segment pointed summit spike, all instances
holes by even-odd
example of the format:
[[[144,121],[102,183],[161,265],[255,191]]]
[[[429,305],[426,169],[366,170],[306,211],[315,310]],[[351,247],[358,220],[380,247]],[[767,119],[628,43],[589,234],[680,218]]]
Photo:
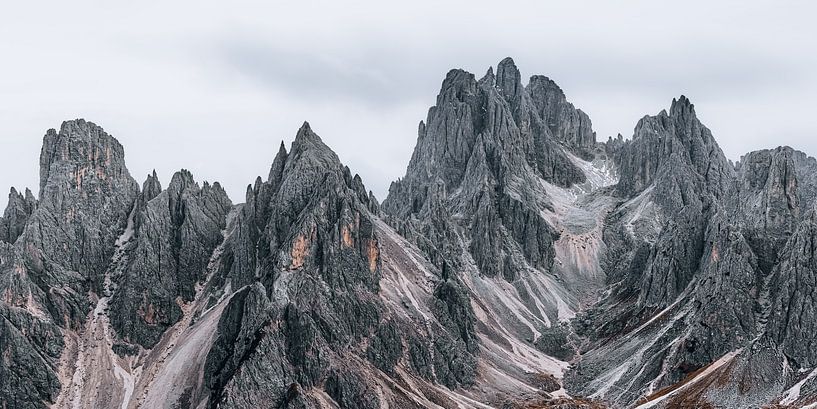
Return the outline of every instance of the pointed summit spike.
[[[314,141],[316,140],[322,144],[323,144],[320,138],[313,130],[308,122],[305,120],[299,129],[296,134],[295,140],[293,143],[293,152],[295,149],[295,145],[301,140],[309,140]]]
[[[291,149],[287,157],[295,157],[308,151],[313,152],[319,152],[318,155],[334,158],[333,161],[339,163],[339,160],[334,152],[323,141],[318,134],[314,132],[308,122],[305,121],[297,133],[295,139],[292,144]]]
[[[501,68],[507,68],[512,67],[515,69],[517,68],[515,63],[512,57],[506,57],[500,61],[497,68],[498,72]]]
[[[493,67],[489,67],[485,75],[479,80],[479,84],[483,86],[486,84],[490,87],[494,87],[496,84],[496,77],[493,70]]]
[[[283,173],[283,169],[289,155],[286,148],[284,141],[282,139],[278,152],[273,160],[268,176],[268,181],[274,184],[278,183]]]
[[[670,116],[676,116],[686,114],[690,114],[694,117],[696,115],[695,111],[694,106],[691,102],[685,95],[681,95],[678,99],[674,98],[673,99],[670,110]]]
[[[520,98],[524,90],[521,81],[521,75],[513,60],[509,56],[500,62],[497,67],[496,82],[496,87],[500,89],[502,95],[509,101],[510,101]]]

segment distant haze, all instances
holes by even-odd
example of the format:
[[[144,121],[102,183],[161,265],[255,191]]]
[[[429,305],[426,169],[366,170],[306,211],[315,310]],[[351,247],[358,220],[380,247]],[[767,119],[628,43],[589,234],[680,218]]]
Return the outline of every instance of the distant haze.
[[[334,2],[149,2],[121,3],[81,1],[75,2],[13,2],[0,12],[0,205],[4,208],[9,187],[30,187],[37,195],[39,150],[46,128],[58,128],[63,120],[81,117],[101,125],[124,145],[128,167],[139,183],[155,167],[165,188],[174,170],[189,168],[197,180],[221,181],[234,202],[243,202],[246,187],[258,175],[265,176],[282,139],[289,145],[302,121],[306,121],[382,201],[391,181],[403,175],[415,143],[417,123],[425,118],[447,70],[459,66],[480,76],[507,55],[513,57],[525,77],[543,73],[558,82],[572,102],[590,115],[600,141],[618,133],[630,137],[638,118],[668,108],[673,97],[685,94],[694,102],[700,119],[709,127],[729,158],[736,160],[747,151],[786,144],[817,155],[817,26],[813,21],[817,6],[809,1],[692,1],[668,3],[651,1],[493,2]]]

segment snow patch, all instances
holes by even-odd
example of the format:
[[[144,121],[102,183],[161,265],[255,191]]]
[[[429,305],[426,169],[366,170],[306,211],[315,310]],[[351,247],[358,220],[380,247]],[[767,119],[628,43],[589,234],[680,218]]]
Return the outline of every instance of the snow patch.
[[[780,402],[781,405],[791,405],[800,398],[800,394],[802,386],[810,380],[817,376],[817,369],[814,369],[802,380],[798,382],[788,390],[785,392],[785,396]]]
[[[743,348],[741,348],[726,354],[708,366],[694,377],[694,378],[686,382],[678,388],[658,398],[637,406],[635,409],[645,409],[654,407],[659,403],[670,397],[675,395],[707,377],[726,364],[732,361],[736,356],[742,352]]]
[[[601,188],[613,185],[618,183],[618,175],[615,167],[611,160],[607,159],[596,159],[591,162],[582,159],[566,151],[565,152],[574,165],[580,168],[585,175],[587,179],[585,183],[576,187],[587,192],[591,192]]]

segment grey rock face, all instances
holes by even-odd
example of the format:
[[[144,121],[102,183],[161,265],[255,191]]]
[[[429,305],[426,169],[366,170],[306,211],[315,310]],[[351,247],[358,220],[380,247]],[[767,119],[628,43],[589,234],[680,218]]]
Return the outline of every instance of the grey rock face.
[[[808,161],[799,162],[795,159],[799,155],[792,148],[782,147],[774,150],[765,150],[748,153],[738,164],[739,187],[731,198],[730,207],[735,211],[744,227],[744,232],[759,257],[763,270],[768,273],[773,265],[777,264],[777,256],[796,227],[803,211],[801,204],[813,203],[814,181],[817,177],[804,166]]]
[[[523,86],[519,71],[511,59],[505,59],[478,81],[470,73],[453,69],[444,80],[435,106],[430,109],[427,121],[420,124],[418,142],[404,178],[394,182],[381,208],[387,220],[402,235],[412,241],[439,270],[444,281],[436,287],[435,295],[450,294],[449,301],[463,299],[459,317],[474,316],[475,325],[456,328],[450,322],[468,323],[471,319],[436,316],[451,333],[460,334],[456,344],[441,344],[457,353],[448,371],[427,361],[422,350],[412,351],[413,360],[420,373],[451,374],[441,381],[450,386],[449,380],[474,379],[478,383],[480,359],[471,340],[486,341],[490,365],[509,366],[508,362],[494,361],[493,353],[514,341],[531,349],[531,354],[547,351],[568,359],[576,352],[567,330],[560,332],[555,321],[563,319],[564,307],[549,309],[543,305],[564,298],[563,282],[555,283],[554,263],[560,230],[582,236],[596,215],[576,207],[576,224],[556,228],[549,217],[562,218],[567,206],[574,206],[567,197],[591,186],[604,185],[597,173],[592,181],[584,169],[592,170],[592,164],[578,158],[593,159],[598,150],[588,117],[568,103],[557,86],[538,77],[532,78],[528,87]],[[575,246],[579,254],[589,237],[583,236],[571,244],[563,244],[564,260],[592,265],[596,256],[570,253]],[[510,285],[503,293],[495,294],[494,285]],[[576,272],[570,271],[567,280],[580,281]],[[512,335],[503,333],[504,326],[514,328]]]
[[[596,135],[592,128],[592,124],[588,115],[568,102],[565,95],[559,86],[552,80],[545,76],[537,75],[531,77],[530,81],[526,88],[537,110],[540,117],[548,127],[554,138],[569,147],[578,154],[586,158],[592,158],[593,152],[596,148]]]
[[[124,229],[138,193],[138,185],[125,168],[123,147],[118,142],[93,123],[82,120],[64,122],[60,131],[49,130],[44,139],[40,162],[40,187],[39,204],[27,223],[26,228],[16,244],[25,254],[32,274],[38,277],[45,286],[60,289],[49,293],[54,309],[55,319],[79,323],[90,308],[86,300],[80,301],[89,290],[102,294],[103,275],[113,254],[116,240]]]
[[[454,388],[460,385],[469,385],[473,383],[477,364],[475,358],[479,342],[476,335],[474,312],[470,303],[470,297],[462,284],[452,278],[448,278],[438,284],[434,292],[434,302],[432,306],[432,311],[439,321],[453,337],[443,339],[435,343],[435,354],[434,367],[437,379],[446,386]]]
[[[669,114],[664,110],[656,116],[642,118],[637,125],[633,139],[616,146],[612,154],[619,165],[621,177],[616,189],[618,194],[629,200],[624,203],[608,217],[604,235],[609,249],[606,262],[606,272],[611,282],[623,282],[617,289],[617,298],[628,299],[637,294],[636,310],[643,308],[662,308],[670,304],[691,282],[699,268],[704,249],[704,238],[708,222],[715,212],[714,204],[727,190],[735,177],[735,172],[705,126],[696,117],[693,105],[683,96],[678,100],[674,100]]]
[[[53,400],[59,391],[60,385],[52,366],[59,357],[63,347],[63,342],[59,327],[48,317],[42,306],[45,295],[42,290],[31,282],[26,273],[22,257],[10,244],[0,242],[0,349],[2,356],[0,363],[0,400],[9,407],[30,408],[40,407],[40,402]]]
[[[577,321],[581,333],[593,340],[585,349],[581,364],[571,373],[568,381],[576,394],[597,391],[599,379],[624,368],[605,393],[609,401],[619,405],[632,404],[634,396],[647,396],[691,379],[690,374],[729,358],[743,374],[731,377],[714,370],[722,387],[681,386],[664,405],[718,405],[753,407],[774,398],[788,383],[778,381],[793,376],[777,365],[795,352],[782,352],[787,341],[810,346],[813,336],[796,331],[790,336],[780,336],[787,315],[775,316],[774,301],[791,296],[778,273],[798,270],[780,260],[793,243],[804,212],[802,200],[813,201],[814,160],[787,147],[749,153],[733,170],[705,128],[694,117],[694,107],[682,96],[669,111],[641,120],[633,140],[621,143],[611,139],[607,150],[620,162],[621,178],[617,191],[626,198],[609,219],[605,237],[609,249],[607,264],[608,278],[618,282],[610,296]],[[808,300],[798,300],[808,317]],[[789,310],[778,303],[777,311]],[[767,336],[773,330],[777,338]],[[744,383],[751,378],[751,388]]]
[[[512,281],[525,263],[548,269],[553,259],[552,243],[559,235],[539,214],[551,205],[538,187],[538,176],[562,187],[584,182],[587,178],[568,157],[565,148],[579,147],[588,149],[596,143],[578,144],[554,137],[540,112],[547,114],[547,119],[564,135],[579,132],[577,126],[559,121],[580,116],[567,102],[552,93],[554,89],[531,83],[527,88],[522,85],[519,72],[510,58],[499,62],[496,77],[491,70],[477,82],[472,74],[453,69],[443,82],[436,106],[430,109],[427,122],[420,124],[418,143],[404,178],[392,184],[389,195],[382,207],[400,232],[414,241],[440,267],[444,261],[455,268],[460,265],[459,256],[462,252],[455,231],[464,224],[470,233],[468,250],[482,272],[489,276],[501,275]],[[455,212],[464,215],[458,221],[451,217]],[[589,120],[582,129],[581,134],[589,131]]]
[[[33,195],[29,189],[25,189],[25,196],[19,193],[12,187],[8,199],[8,204],[2,217],[0,217],[0,241],[13,244],[22,233],[29,218],[37,206],[37,202]]]
[[[212,186],[206,181],[201,189],[190,172],[183,170],[174,175],[167,190],[163,192],[155,175],[149,176],[138,199],[139,205],[134,215],[135,237],[128,262],[121,278],[116,278],[119,287],[112,299],[111,306],[113,312],[111,316],[113,326],[124,340],[147,348],[152,347],[166,330],[180,319],[182,314],[179,299],[182,303],[192,301],[195,293],[195,284],[202,280],[211,255],[223,238],[221,231],[226,227],[226,216],[232,205],[225,192],[217,182]]]
[[[812,368],[817,366],[817,321],[815,317],[817,310],[817,300],[814,295],[814,289],[817,284],[817,271],[815,261],[815,234],[817,234],[815,210],[811,209],[806,215],[780,254],[780,263],[776,265],[771,282],[773,298],[767,333],[782,349],[783,354],[794,368]]]
[[[311,389],[320,387],[337,402],[356,402],[363,407],[378,407],[377,398],[364,393],[372,385],[353,364],[340,365],[338,361],[346,349],[372,334],[380,320],[382,307],[375,296],[379,287],[379,251],[370,214],[369,198],[358,176],[353,176],[305,123],[288,153],[282,148],[275,160],[267,182],[258,182],[248,192],[248,199],[241,212],[238,230],[251,232],[245,236],[228,239],[226,252],[231,255],[220,270],[231,280],[239,282],[257,280],[246,295],[240,292],[233,297],[219,325],[228,329],[207,358],[215,376],[211,382],[212,403],[225,407],[242,407],[262,402],[275,402],[283,407],[311,406]],[[256,269],[249,278],[235,267],[236,263],[255,265]],[[390,369],[386,362],[379,362],[379,366]],[[271,374],[267,368],[275,368]]]
[[[668,160],[675,158],[684,164],[689,165],[692,176],[704,183],[704,187],[707,192],[718,197],[725,192],[734,172],[715,141],[710,131],[697,119],[694,106],[686,97],[682,96],[677,100],[673,100],[669,113],[663,111],[656,116],[645,116],[637,124],[633,138],[620,148],[617,160],[621,176],[618,186],[619,191],[625,195],[633,195],[642,191],[655,181]]]

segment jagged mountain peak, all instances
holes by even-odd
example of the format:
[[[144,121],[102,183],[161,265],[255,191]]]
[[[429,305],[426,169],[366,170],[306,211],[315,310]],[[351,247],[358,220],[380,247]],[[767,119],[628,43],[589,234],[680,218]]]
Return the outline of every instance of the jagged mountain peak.
[[[191,185],[195,183],[194,178],[192,173],[187,169],[183,168],[173,173],[171,179],[170,185],[175,185],[182,186]]]
[[[553,80],[547,76],[543,75],[532,75],[529,80],[527,87],[532,89],[537,88],[552,90],[560,97],[564,98],[565,94],[559,85]]]
[[[107,135],[102,127],[90,121],[87,121],[83,118],[75,118],[77,119],[63,121],[58,132],[53,128],[49,129],[46,134],[59,135],[70,138],[90,138],[96,134],[102,134]]]
[[[85,180],[97,186],[106,182],[131,179],[124,162],[124,149],[117,139],[106,133],[102,127],[82,119],[64,121],[58,134],[54,129],[49,129],[43,139],[40,161],[40,200],[46,201],[65,187],[65,182],[69,182],[74,188],[81,187]],[[49,182],[53,182],[49,190]]]
[[[101,129],[101,127],[90,121],[87,121],[83,118],[75,118],[75,119],[63,121],[60,129],[60,133],[72,133],[69,129],[76,129],[83,130],[96,128]]]
[[[671,111],[675,111],[676,106],[685,106],[694,107],[694,106],[691,101],[686,95],[682,94],[676,98],[673,98],[671,105]]]
[[[308,121],[304,121],[301,126],[298,130],[296,134],[295,140],[317,138],[319,141],[320,139],[312,130],[311,126]]]
[[[511,69],[516,69],[516,65],[512,57],[509,56],[504,58],[499,62],[498,67],[509,67],[507,68],[514,67]]]
[[[37,201],[33,194],[31,190],[27,187],[24,189],[24,193],[20,193],[13,185],[10,189],[8,197],[11,202],[12,198],[22,200],[28,202]]]
[[[298,131],[288,154],[286,154],[286,150],[282,151],[279,150],[279,154],[286,155],[288,159],[287,163],[293,163],[300,162],[304,160],[315,161],[323,166],[340,167],[340,161],[334,151],[326,145],[323,141],[312,129],[309,123],[305,121]]]
[[[452,69],[447,74],[443,82],[439,93],[438,93],[436,106],[441,107],[452,104],[459,104],[474,97],[477,91],[477,83],[473,74],[461,69]]]
[[[37,202],[30,190],[26,187],[24,195],[19,193],[14,187],[11,187],[9,192],[7,206],[2,216],[0,216],[0,242],[14,243],[19,236],[23,233],[26,223],[36,208]]]
[[[494,73],[493,67],[489,67],[486,72],[484,76],[478,81],[481,84],[487,84],[492,87],[496,85],[496,76]]]
[[[632,195],[642,191],[648,187],[662,174],[662,170],[669,164],[680,163],[689,166],[689,174],[695,184],[698,179],[705,184],[711,193],[719,195],[726,191],[729,183],[734,177],[734,168],[726,158],[709,129],[698,120],[693,106],[684,95],[678,99],[674,99],[669,114],[664,110],[657,115],[643,117],[636,126],[633,137],[616,149],[615,157],[621,171],[622,177],[618,185],[619,191],[626,195]],[[679,180],[676,175],[666,175],[673,180]]]
[[[285,142],[282,140],[279,146],[279,149],[276,155],[276,157],[279,156],[283,156],[285,157],[288,153],[286,147]]]
[[[148,174],[142,186],[142,196],[148,201],[159,194],[162,190],[161,184],[156,172],[154,168],[151,174]]]
[[[459,186],[464,171],[480,134],[490,135],[491,143],[499,148],[494,156],[524,156],[524,158],[504,159],[503,163],[520,165],[525,161],[544,179],[563,185],[584,182],[584,176],[566,156],[565,151],[570,151],[583,157],[592,157],[592,151],[596,149],[595,134],[586,115],[562,99],[538,95],[522,86],[520,74],[512,59],[506,58],[498,64],[495,78],[492,69],[477,83],[472,73],[459,69],[450,70],[444,79],[435,106],[429,109],[428,119],[418,125],[418,141],[406,177],[410,179],[417,178],[427,181],[442,179],[452,192]],[[559,164],[550,167],[544,163],[551,159]],[[525,172],[518,169],[513,172]]]
[[[524,88],[521,81],[521,75],[512,58],[506,57],[497,65],[496,82],[496,86],[506,98],[513,99],[517,98],[521,93]]]
[[[276,195],[278,201],[289,203],[296,208],[302,207],[316,189],[325,188],[324,183],[344,184],[354,189],[364,203],[369,203],[368,197],[362,183],[354,183],[354,177],[347,167],[343,165],[334,151],[325,144],[322,140],[311,128],[306,121],[298,132],[288,152],[280,148],[273,161],[267,182],[263,190],[268,194]],[[256,188],[248,189],[248,201],[257,201],[261,186],[256,183]]]

